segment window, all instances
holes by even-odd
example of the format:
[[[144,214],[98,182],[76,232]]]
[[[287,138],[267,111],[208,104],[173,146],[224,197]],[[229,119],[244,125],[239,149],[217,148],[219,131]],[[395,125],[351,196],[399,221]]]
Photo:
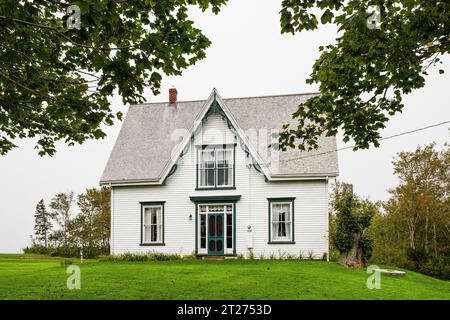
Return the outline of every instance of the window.
[[[218,146],[208,146],[198,151],[199,155],[198,169],[197,178],[198,188],[219,188],[234,187],[234,145],[222,145]]]
[[[200,248],[204,249],[205,247],[206,249],[206,215],[207,207],[205,206],[200,206],[200,212],[201,210],[200,219]]]
[[[294,198],[280,198],[278,199],[269,199],[269,243],[294,243]]]
[[[163,228],[164,220],[164,203],[141,203],[142,213],[142,219],[141,244],[146,245],[163,244],[164,240],[164,232]]]
[[[229,149],[216,150],[217,160],[217,186],[231,186],[232,182],[233,162],[232,151],[233,150]]]
[[[226,247],[231,249],[232,247],[233,249],[233,223],[232,210],[231,205],[229,206],[227,206],[226,221],[226,228],[227,226],[226,232],[227,236],[226,241]]]

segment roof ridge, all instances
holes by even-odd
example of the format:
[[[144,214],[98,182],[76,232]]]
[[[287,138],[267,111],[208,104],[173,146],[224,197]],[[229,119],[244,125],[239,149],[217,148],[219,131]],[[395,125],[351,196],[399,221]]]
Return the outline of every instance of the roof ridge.
[[[257,96],[253,96],[239,97],[227,98],[223,98],[223,100],[234,100],[243,99],[262,98],[278,97],[291,96],[298,96],[309,95],[318,94],[321,92],[305,92],[303,93],[299,93],[281,94],[276,94]]]
[[[273,94],[269,95],[253,96],[236,97],[228,98],[222,98],[223,101],[232,100],[250,99],[257,98],[266,98],[277,97],[298,96],[311,95],[320,94],[320,92],[316,91],[314,92],[295,93],[285,94]],[[166,101],[162,101],[160,102],[149,102],[138,104],[131,104],[130,107],[134,106],[153,105],[162,104],[166,104],[170,103]],[[197,99],[195,100],[185,100],[177,101],[177,104],[180,103],[205,102],[208,99]]]

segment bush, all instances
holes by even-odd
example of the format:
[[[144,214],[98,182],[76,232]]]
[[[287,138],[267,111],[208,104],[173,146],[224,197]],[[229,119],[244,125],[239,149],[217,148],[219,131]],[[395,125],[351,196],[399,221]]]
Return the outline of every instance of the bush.
[[[24,248],[23,251],[26,254],[48,254],[51,252],[52,248],[47,247],[38,245],[34,245],[34,246]]]
[[[23,253],[34,254],[45,254],[49,255],[53,257],[67,257],[80,258],[80,247],[47,247],[36,245],[35,246],[27,247],[23,249]],[[100,255],[108,255],[110,250],[108,246],[100,247],[93,246],[89,247],[83,247],[83,257],[89,259],[95,258]]]
[[[127,252],[119,255],[108,255],[110,256],[103,255],[99,256],[99,261],[106,262],[143,262],[162,261],[166,261],[183,260],[192,259],[194,256],[190,255],[183,257],[178,254],[171,254],[157,253],[153,252],[145,254],[141,253],[135,254],[137,253],[131,253]]]
[[[450,256],[440,255],[427,254],[424,250],[410,249],[407,252],[407,257],[411,263],[408,267],[414,270],[427,275],[438,278],[446,280],[450,280]]]
[[[80,249],[76,247],[56,247],[48,254],[53,257],[79,257],[80,255]]]
[[[438,278],[445,280],[450,280],[450,257],[448,256],[436,256],[438,257],[433,257],[423,264],[420,270],[422,273]]]
[[[408,249],[407,252],[407,258],[414,264],[414,268],[417,269],[419,269],[421,265],[425,263],[428,259],[429,258],[425,251],[423,250],[412,249]]]

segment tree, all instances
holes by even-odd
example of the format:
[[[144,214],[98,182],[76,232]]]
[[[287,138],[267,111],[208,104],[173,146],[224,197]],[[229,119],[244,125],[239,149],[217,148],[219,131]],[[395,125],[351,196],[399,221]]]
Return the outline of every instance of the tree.
[[[52,228],[52,224],[51,222],[52,216],[46,209],[43,198],[41,199],[36,206],[36,211],[34,216],[35,218],[35,224],[34,228],[35,234],[35,240],[40,244],[44,243],[44,245],[47,249],[48,245],[48,239],[50,232]]]
[[[69,192],[67,193],[57,193],[52,199],[50,205],[51,210],[52,208],[52,214],[57,222],[61,230],[57,230],[53,235],[52,240],[58,242],[62,243],[63,247],[69,245],[70,235],[70,228],[71,211],[74,200],[74,192]]]
[[[376,206],[367,200],[362,200],[351,191],[349,185],[345,184],[336,184],[334,191],[334,197],[332,201],[332,205],[335,215],[333,223],[333,231],[331,235],[331,239],[333,246],[337,248],[340,254],[338,262],[346,267],[364,267],[368,259],[371,255],[372,249],[372,241],[367,235],[367,230],[371,223],[373,217],[377,211]]]
[[[148,86],[155,94],[159,90],[163,73],[167,75],[180,75],[182,70],[204,58],[206,49],[211,43],[187,16],[188,5],[195,5],[204,11],[211,7],[215,14],[227,0],[167,0],[163,1],[137,0],[105,0],[101,1],[83,0],[72,1],[64,0],[2,0],[0,4],[0,127],[0,155],[5,154],[15,146],[13,140],[17,138],[38,137],[37,146],[40,155],[53,155],[55,151],[55,142],[61,140],[70,145],[83,142],[87,139],[99,139],[105,136],[102,125],[112,125],[114,120],[122,118],[122,112],[113,113],[107,100],[116,90],[121,96],[124,103],[144,102],[143,91]]]
[[[310,150],[317,147],[318,136],[324,135],[335,136],[339,128],[343,131],[344,141],[355,140],[355,149],[368,148],[372,144],[379,147],[380,130],[384,128],[390,117],[403,110],[402,96],[424,86],[428,69],[440,62],[440,56],[450,52],[450,2],[442,0],[387,0],[383,1],[373,0],[366,1],[352,0],[282,0],[281,25],[283,34],[318,29],[319,21],[323,24],[333,23],[339,27],[339,36],[335,43],[320,48],[321,54],[314,64],[311,76],[306,83],[320,83],[320,95],[312,97],[300,106],[292,116],[299,121],[296,128],[285,125],[279,139],[280,146],[283,150],[289,147],[297,147],[302,150]],[[380,18],[381,26],[376,22]],[[315,13],[320,11],[320,17]]]
[[[77,204],[80,210],[80,212],[77,217],[79,219],[78,224],[86,229],[87,234],[83,233],[87,243],[90,245],[95,244],[104,247],[109,245],[110,231],[110,223],[111,215],[110,208],[111,190],[107,187],[103,187],[99,189],[94,188],[90,189],[86,189],[85,193],[78,195],[78,199]]]
[[[436,150],[435,143],[421,147],[420,145],[414,152],[400,152],[393,161],[394,171],[399,180],[399,185],[390,191],[391,197],[384,205],[384,214],[378,217],[371,228],[374,239],[374,260],[381,263],[394,264],[446,279],[450,279],[450,149],[447,145],[441,150]]]
[[[419,147],[413,152],[400,152],[394,162],[394,172],[398,177],[401,184],[391,191],[392,197],[386,205],[386,209],[389,214],[394,215],[407,226],[407,232],[408,248],[415,250],[422,250],[427,254],[434,251],[435,255],[443,251],[450,251],[450,148],[446,147],[441,151],[435,151],[435,144],[431,144],[424,147]]]

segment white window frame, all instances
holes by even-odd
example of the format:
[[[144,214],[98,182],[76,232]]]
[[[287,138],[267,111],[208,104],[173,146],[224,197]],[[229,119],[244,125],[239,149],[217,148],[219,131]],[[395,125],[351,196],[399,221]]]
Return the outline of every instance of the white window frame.
[[[205,148],[199,148],[197,152],[197,157],[198,161],[197,168],[197,189],[213,189],[230,188],[234,187],[235,154],[234,155],[235,149],[234,145],[220,145],[216,146],[209,146]],[[202,170],[205,170],[205,167],[202,162],[202,154],[206,152],[210,152],[214,150],[214,168],[213,166],[214,174],[214,185],[202,185],[202,176],[201,174]],[[218,153],[224,151],[230,151],[230,159],[228,167],[229,177],[229,183],[225,185],[218,185],[218,173],[219,169],[218,164]]]
[[[269,199],[270,211],[269,218],[269,222],[270,234],[269,243],[273,244],[280,243],[294,243],[294,222],[295,224],[294,215],[294,199],[284,200],[273,200]],[[278,230],[274,230],[274,226],[273,217],[275,211],[273,207],[277,205],[289,205],[289,221],[285,221],[285,223],[289,223],[289,238],[288,236],[280,238],[281,237],[275,236]]]
[[[142,224],[141,226],[142,230],[142,234],[141,245],[149,245],[164,244],[164,204],[162,203],[160,204],[142,204]],[[159,208],[159,224],[157,215],[157,224],[153,224],[150,222],[150,224],[146,224],[145,213],[147,209],[152,209],[154,208]],[[157,232],[160,231],[160,235],[156,234],[156,241],[152,241],[152,225],[156,225]],[[148,227],[150,233],[149,237],[150,241],[146,241],[146,227]],[[150,214],[150,219],[151,221],[151,212]]]

